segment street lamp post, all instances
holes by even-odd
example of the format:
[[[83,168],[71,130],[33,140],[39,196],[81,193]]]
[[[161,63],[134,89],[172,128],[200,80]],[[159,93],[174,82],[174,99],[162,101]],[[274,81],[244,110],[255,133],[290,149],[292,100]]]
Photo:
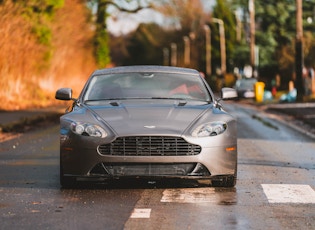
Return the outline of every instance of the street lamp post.
[[[163,63],[166,67],[167,66],[169,65],[169,49],[167,48],[163,48]]]
[[[176,43],[171,43],[171,64],[172,66],[176,66],[177,64],[177,47]]]
[[[303,35],[302,14],[302,0],[296,0],[296,35],[295,62],[296,80],[297,98],[298,102],[303,100],[304,91],[302,75],[303,69]]]
[[[242,34],[242,23],[240,19],[238,18],[240,17],[238,12],[236,10],[235,12],[235,16],[237,24],[236,25],[236,40],[237,42],[241,42]]]
[[[190,40],[188,36],[184,36],[183,38],[184,42],[184,64],[186,67],[190,67]]]
[[[190,44],[190,53],[191,57],[190,66],[191,68],[195,68],[196,70],[197,66],[197,53],[196,44],[195,42],[196,36],[195,32],[191,31],[189,34]]]
[[[254,77],[255,69],[256,65],[255,56],[255,9],[254,0],[249,0],[248,7],[249,7],[250,19],[250,62],[252,69],[252,77]]]
[[[211,76],[212,71],[211,68],[212,68],[211,65],[211,30],[209,26],[208,25],[204,25],[205,35],[206,51],[206,74],[208,77]]]
[[[224,24],[223,20],[216,18],[212,18],[212,22],[218,23],[219,25],[220,43],[221,62],[221,73],[224,75],[226,72],[226,53],[225,36]]]

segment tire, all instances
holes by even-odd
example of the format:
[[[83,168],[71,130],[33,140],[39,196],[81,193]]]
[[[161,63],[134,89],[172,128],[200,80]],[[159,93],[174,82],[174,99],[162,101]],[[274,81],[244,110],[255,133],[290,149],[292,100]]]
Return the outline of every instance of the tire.
[[[235,187],[237,179],[237,170],[238,166],[236,162],[235,169],[235,171],[233,175],[219,176],[213,178],[213,180],[211,180],[211,185],[214,187]]]
[[[75,179],[66,177],[61,175],[60,176],[60,184],[62,188],[67,189],[73,188],[77,187],[77,183],[76,183]]]
[[[75,188],[77,186],[77,182],[76,182],[75,178],[69,177],[64,176],[61,164],[60,167],[60,182],[61,188],[65,188],[66,189],[71,188]]]
[[[211,185],[214,187],[234,187],[236,184],[237,177],[233,175],[228,175],[230,176],[223,176],[215,178],[211,180]]]

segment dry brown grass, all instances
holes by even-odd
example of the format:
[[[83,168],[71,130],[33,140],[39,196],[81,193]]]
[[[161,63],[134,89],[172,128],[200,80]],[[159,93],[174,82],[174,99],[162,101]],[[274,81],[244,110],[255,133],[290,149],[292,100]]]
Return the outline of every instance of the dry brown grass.
[[[45,46],[38,43],[35,37],[31,32],[31,22],[22,15],[22,8],[8,0],[0,6],[0,90],[0,109],[21,109],[29,107],[42,107],[47,105],[56,103],[54,96],[56,89],[60,87],[73,87],[76,96],[82,87],[88,76],[96,67],[95,61],[92,54],[93,49],[92,44],[93,30],[91,25],[87,20],[89,13],[84,4],[84,1],[76,0],[66,0],[64,7],[58,10],[53,21],[51,22],[52,38],[52,56],[48,64],[45,63],[44,57],[50,47]]]

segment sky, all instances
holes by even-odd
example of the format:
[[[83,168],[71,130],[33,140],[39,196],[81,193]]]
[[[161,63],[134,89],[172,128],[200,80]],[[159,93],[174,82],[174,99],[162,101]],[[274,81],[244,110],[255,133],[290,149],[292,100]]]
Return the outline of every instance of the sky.
[[[164,16],[159,13],[151,9],[144,9],[135,14],[126,13],[124,12],[120,12],[117,10],[113,8],[109,8],[110,13],[111,11],[111,15],[107,20],[107,27],[110,32],[116,36],[119,36],[123,34],[126,34],[137,29],[138,25],[141,23],[147,23],[154,22],[161,25],[165,25],[166,22]],[[216,0],[202,0],[203,4],[204,4],[205,10],[210,10],[216,2]]]
[[[135,14],[128,13],[122,12],[117,12],[115,11],[113,15],[107,19],[107,27],[109,31],[113,34],[117,36],[128,33],[132,31],[137,30],[136,29],[140,23],[146,23],[155,22],[159,24],[163,24],[163,16],[159,13],[150,9],[144,9]]]

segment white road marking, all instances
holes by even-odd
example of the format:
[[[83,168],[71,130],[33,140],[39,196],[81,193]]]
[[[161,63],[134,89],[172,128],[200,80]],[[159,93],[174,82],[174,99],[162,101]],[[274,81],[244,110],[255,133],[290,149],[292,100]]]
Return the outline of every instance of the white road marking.
[[[130,217],[131,218],[150,218],[151,210],[152,209],[143,209],[135,208],[132,213]]]
[[[163,191],[163,195],[160,201],[163,202],[187,203],[200,203],[211,202],[215,202],[216,198],[212,195],[216,193],[214,188],[187,188],[185,189],[167,189]]]
[[[315,192],[309,185],[289,184],[262,184],[262,187],[264,192],[267,197],[269,203],[302,203],[304,204],[315,203]]]

